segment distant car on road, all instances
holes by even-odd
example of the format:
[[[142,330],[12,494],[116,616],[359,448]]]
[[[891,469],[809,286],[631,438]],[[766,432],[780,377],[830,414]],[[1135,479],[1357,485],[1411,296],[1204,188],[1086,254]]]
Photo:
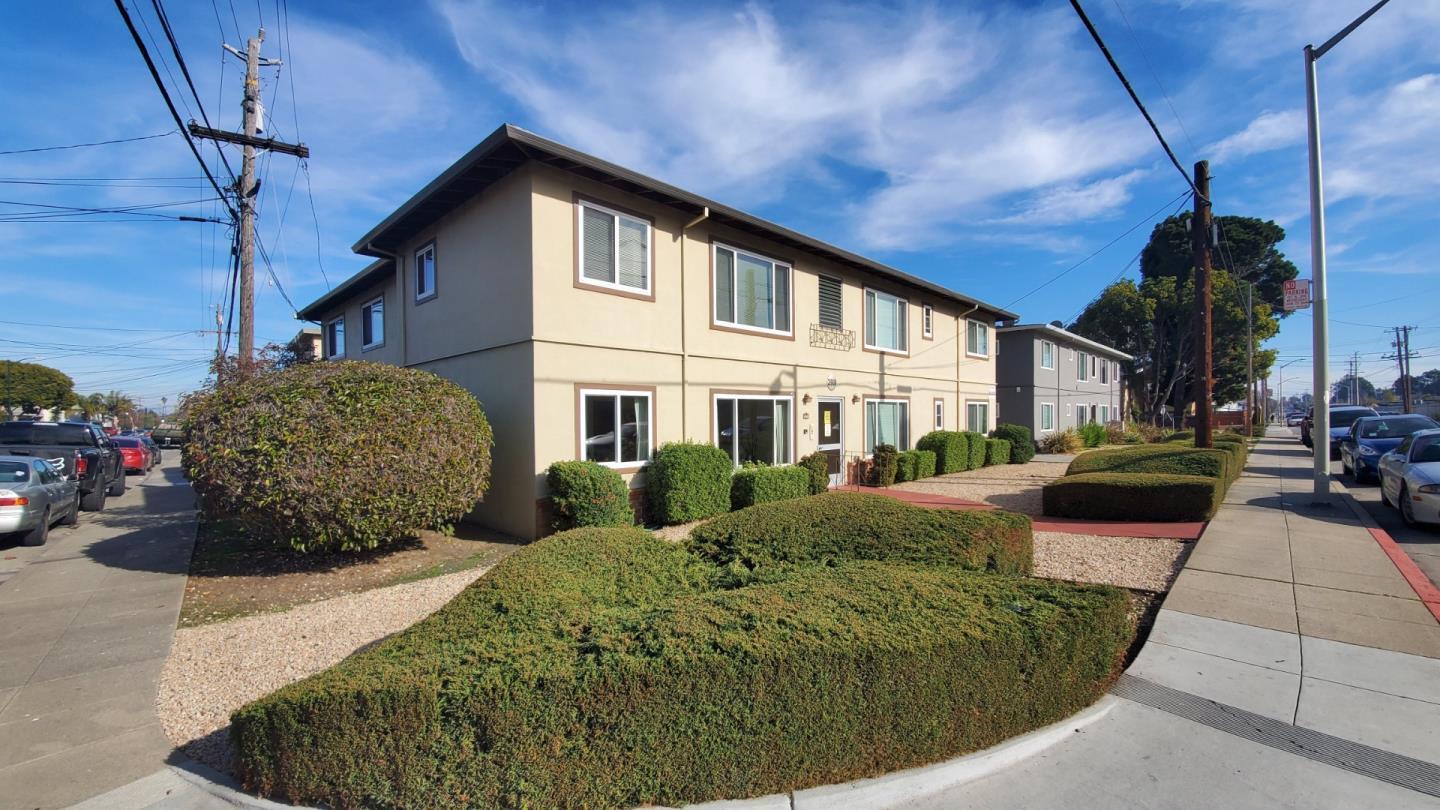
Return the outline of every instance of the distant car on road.
[[[142,474],[148,472],[153,465],[150,450],[141,439],[131,436],[115,436],[111,438],[122,456],[125,472]]]
[[[140,438],[150,451],[152,457],[151,464],[151,468],[163,462],[163,451],[155,441],[147,434],[140,437]]]
[[[73,526],[78,520],[81,496],[76,481],[67,478],[48,460],[21,456],[0,455],[0,534],[23,533],[21,541],[26,546],[44,546],[51,525],[57,522]]]
[[[152,430],[151,437],[161,448],[181,447],[185,442],[187,433],[181,428],[174,425],[163,425]]]
[[[1338,443],[1347,433],[1355,420],[1364,417],[1378,415],[1374,409],[1364,406],[1342,405],[1338,406],[1332,405],[1329,410],[1330,427],[1329,432],[1330,456],[1331,460],[1339,460]],[[1313,407],[1306,419],[1301,424],[1301,441],[1307,447],[1313,448],[1314,444],[1311,434],[1313,423]]]
[[[1412,434],[1404,439],[1396,449],[1382,456],[1379,462],[1382,501],[1389,506],[1396,506],[1406,524],[1410,526],[1440,523],[1440,430],[1424,430]]]
[[[1349,431],[1338,443],[1343,472],[1352,476],[1357,483],[1363,483],[1377,476],[1379,458],[1394,449],[1409,435],[1421,430],[1440,429],[1440,423],[1425,416],[1414,413],[1394,416],[1363,417],[1355,420]]]
[[[1286,425],[1292,427],[1300,425],[1306,418],[1306,414],[1297,411],[1287,415],[1286,420]]]

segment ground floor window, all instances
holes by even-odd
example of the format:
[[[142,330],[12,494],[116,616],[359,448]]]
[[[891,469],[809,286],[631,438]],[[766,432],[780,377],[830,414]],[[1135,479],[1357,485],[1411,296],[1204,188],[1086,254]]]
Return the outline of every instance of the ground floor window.
[[[985,433],[989,432],[988,403],[984,402],[966,402],[967,430],[974,432]]]
[[[936,399],[934,402],[934,430],[944,430],[944,399]]]
[[[1099,422],[1103,424],[1108,424],[1109,420],[1109,405],[1099,405]]]
[[[875,447],[880,444],[889,444],[902,451],[908,449],[909,426],[908,421],[908,400],[867,399],[865,403],[865,413],[866,427],[865,445],[867,453],[873,455]]]
[[[788,397],[737,395],[720,395],[715,397],[715,444],[728,453],[737,466],[749,462],[778,465],[791,463],[792,399]]]
[[[580,415],[581,459],[614,466],[640,464],[649,460],[652,442],[652,394],[647,391],[625,391],[590,389],[582,389]]]
[[[1041,403],[1040,408],[1040,428],[1041,432],[1054,430],[1054,403]]]

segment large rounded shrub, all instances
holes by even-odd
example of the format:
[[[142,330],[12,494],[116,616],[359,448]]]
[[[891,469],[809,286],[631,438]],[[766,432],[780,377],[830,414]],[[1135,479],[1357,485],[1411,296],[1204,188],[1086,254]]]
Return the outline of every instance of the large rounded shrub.
[[[302,551],[353,551],[377,548],[428,527],[444,529],[473,508],[489,484],[492,432],[479,403],[466,390],[429,372],[374,363],[347,361],[306,364],[223,385],[194,399],[184,422],[190,437],[183,454],[184,469],[208,512],[232,517],[254,536]]]

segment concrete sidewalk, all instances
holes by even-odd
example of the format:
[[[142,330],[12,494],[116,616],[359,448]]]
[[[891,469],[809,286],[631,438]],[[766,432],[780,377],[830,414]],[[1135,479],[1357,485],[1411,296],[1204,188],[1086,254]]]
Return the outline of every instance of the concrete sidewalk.
[[[131,477],[128,493],[109,502],[104,512],[83,514],[78,528],[53,531],[49,543],[28,557],[0,587],[0,809],[60,808],[112,789],[163,768],[172,751],[154,713],[156,685],[175,630],[195,534],[193,496],[176,462],[152,470],[146,478]]]

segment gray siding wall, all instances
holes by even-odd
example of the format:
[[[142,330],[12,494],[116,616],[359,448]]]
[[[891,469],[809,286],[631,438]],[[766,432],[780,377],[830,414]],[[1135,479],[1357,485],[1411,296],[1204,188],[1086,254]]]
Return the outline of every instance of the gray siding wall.
[[[1100,407],[1105,406],[1108,421],[1119,419],[1122,383],[1115,371],[1118,364],[1114,359],[1093,353],[1095,368],[1088,380],[1078,380],[1077,361],[1081,353],[1089,351],[1059,337],[1032,331],[1008,332],[1000,331],[999,336],[1000,352],[997,373],[997,398],[1000,422],[1028,426],[1037,438],[1050,431],[1041,431],[1041,414],[1043,403],[1054,405],[1054,430],[1058,431],[1091,421],[1100,421]],[[1041,341],[1049,341],[1055,344],[1053,370],[1041,367]],[[1099,365],[1102,361],[1111,365],[1104,384],[1100,382]]]

